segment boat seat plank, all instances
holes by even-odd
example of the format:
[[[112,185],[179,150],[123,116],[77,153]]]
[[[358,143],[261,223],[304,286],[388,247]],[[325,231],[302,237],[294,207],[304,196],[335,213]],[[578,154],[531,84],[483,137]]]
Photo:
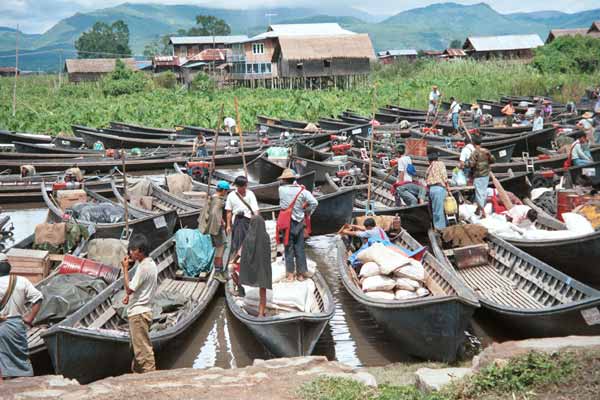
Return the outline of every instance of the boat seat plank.
[[[112,305],[107,309],[97,318],[88,326],[88,328],[93,329],[98,329],[100,328],[107,322],[116,315],[116,311],[114,307]]]
[[[162,204],[155,199],[154,199],[153,203],[153,207],[155,207],[164,212],[170,211],[172,208],[164,204]]]

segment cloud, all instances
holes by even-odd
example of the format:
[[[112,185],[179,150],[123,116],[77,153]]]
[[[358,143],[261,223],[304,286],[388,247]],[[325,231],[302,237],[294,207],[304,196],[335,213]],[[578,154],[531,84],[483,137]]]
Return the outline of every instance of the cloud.
[[[124,0],[105,0],[101,2],[94,0],[0,0],[0,26],[15,27],[18,23],[22,31],[30,33],[40,33],[48,29],[57,22],[78,12],[85,12],[100,8],[105,8],[121,4]],[[180,0],[125,0],[131,3],[189,4],[223,8],[243,9],[261,7],[313,7],[342,10],[346,7],[353,7],[370,13],[391,15],[404,10],[441,2],[433,0],[380,0],[376,2],[365,0],[264,0],[259,2],[247,0],[222,0],[202,1]],[[557,10],[567,12],[575,12],[600,7],[598,0],[577,0],[566,2],[562,0],[490,0],[485,1],[498,11],[504,13],[543,10]],[[480,3],[482,0],[452,0],[457,3],[466,4]]]

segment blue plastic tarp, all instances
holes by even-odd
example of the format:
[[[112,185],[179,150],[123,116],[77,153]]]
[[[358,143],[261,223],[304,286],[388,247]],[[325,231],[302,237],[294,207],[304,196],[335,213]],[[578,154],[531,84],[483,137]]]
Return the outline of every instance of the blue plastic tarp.
[[[186,276],[196,277],[203,272],[210,272],[212,267],[213,259],[215,250],[213,248],[210,235],[205,235],[194,229],[180,229],[175,233],[176,251],[179,266],[184,272]]]

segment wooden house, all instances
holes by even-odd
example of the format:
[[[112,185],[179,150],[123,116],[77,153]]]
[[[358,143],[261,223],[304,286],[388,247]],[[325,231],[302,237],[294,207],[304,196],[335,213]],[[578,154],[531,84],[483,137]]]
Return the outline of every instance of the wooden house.
[[[15,75],[15,69],[18,76],[21,74],[21,71],[16,69],[15,67],[0,67],[0,77],[11,77]]]
[[[440,58],[447,60],[453,60],[465,58],[467,56],[466,52],[463,49],[449,48],[445,50],[444,50]]]
[[[584,36],[587,35],[588,29],[586,28],[576,28],[572,29],[554,29],[550,31],[548,36],[546,40],[546,44],[548,44],[555,40],[556,38],[566,36],[575,36],[580,35]]]
[[[496,36],[468,37],[463,46],[463,50],[469,55],[474,58],[484,60],[497,58],[512,59],[531,59],[533,56],[533,49],[544,45],[541,39],[537,34],[529,34],[527,35],[512,35]]]
[[[249,38],[245,35],[231,35],[229,36],[174,36],[170,38],[169,43],[173,48],[173,56],[180,58],[192,58],[207,49],[220,49],[231,48],[232,44],[241,42]]]
[[[72,82],[95,81],[101,78],[102,76],[114,71],[117,58],[101,58],[99,59],[67,59],[65,63],[65,71],[68,75],[69,81]],[[137,71],[139,69],[134,58],[122,58],[121,61],[125,64],[127,68]]]
[[[381,51],[377,53],[377,57],[380,63],[385,65],[392,64],[398,61],[402,60],[411,62],[416,60],[418,54],[416,49],[401,49],[399,50],[391,50]]]

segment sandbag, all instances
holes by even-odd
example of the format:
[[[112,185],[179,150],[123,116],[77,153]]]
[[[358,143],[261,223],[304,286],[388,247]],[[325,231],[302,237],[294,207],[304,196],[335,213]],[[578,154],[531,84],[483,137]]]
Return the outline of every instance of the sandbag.
[[[124,221],[124,208],[108,202],[106,203],[91,204],[83,203],[75,204],[72,208],[74,213],[73,215],[76,220],[98,223],[108,223],[112,224]]]
[[[78,204],[87,202],[87,194],[84,190],[78,189],[76,190],[59,190],[56,194],[57,202],[59,206],[63,211],[72,208]]]
[[[191,176],[184,174],[174,174],[172,175],[167,175],[166,180],[168,191],[176,196],[182,196],[184,192],[192,191],[193,183]]]
[[[39,245],[47,243],[53,246],[60,246],[65,243],[66,239],[67,230],[66,223],[56,223],[52,224],[48,223],[44,223],[36,225],[34,235],[34,244]]]
[[[442,234],[443,241],[447,243],[452,241],[452,247],[462,247],[484,243],[484,239],[487,233],[487,229],[483,226],[477,225],[454,225],[443,229]]]
[[[213,248],[210,235],[201,234],[197,229],[180,229],[175,233],[176,251],[178,260],[178,264],[184,272],[186,276],[197,277],[201,273],[211,271],[215,249]]]
[[[371,298],[379,300],[394,300],[395,298],[394,292],[388,291],[376,291],[374,292],[366,292],[365,295]]]
[[[412,291],[416,291],[419,287],[420,289],[421,285],[418,281],[407,278],[399,277],[395,279],[396,283],[396,289],[403,290]]]
[[[375,243],[365,250],[359,253],[357,257],[359,261],[366,263],[370,261],[376,262],[379,266],[382,274],[388,275],[395,271],[398,268],[408,264],[411,262],[411,258],[406,257],[399,253],[387,248],[386,246],[381,243]]]
[[[386,215],[377,215],[373,216],[360,216],[356,217],[356,225],[364,225],[364,221],[368,218],[374,219],[377,226],[382,228],[386,232],[392,228],[393,222],[395,217]]]
[[[418,297],[416,293],[412,291],[405,290],[399,289],[400,290],[396,290],[394,296],[396,300],[406,300],[416,298]]]
[[[424,297],[429,295],[430,293],[430,291],[426,288],[420,288],[416,290],[416,295],[419,297]]]
[[[380,275],[381,273],[380,269],[378,264],[374,262],[366,262],[361,268],[359,275],[359,277],[364,278]]]
[[[563,213],[562,217],[568,230],[575,233],[580,234],[586,234],[593,233],[594,229],[591,223],[584,216],[574,213]]]
[[[396,285],[396,281],[393,279],[383,275],[377,275],[366,278],[362,281],[362,288],[364,292],[379,291],[390,291],[394,289]]]
[[[121,262],[128,253],[128,241],[110,238],[99,239],[94,239],[89,242],[87,248],[88,253],[87,258],[103,264],[115,267],[120,267]]]
[[[293,309],[302,312],[309,312],[313,305],[310,294],[314,295],[315,285],[311,278],[304,281],[284,282],[273,284],[272,289],[267,291],[267,306],[271,308],[277,308],[278,305],[289,309]],[[244,302],[259,302],[259,288],[247,286],[244,286],[245,293]]]
[[[130,203],[133,207],[150,211],[152,211],[153,205],[153,197],[151,196],[147,196],[129,195]]]
[[[423,282],[425,279],[425,271],[422,265],[419,261],[413,260],[411,259],[409,264],[396,269],[394,272],[394,276],[408,278],[414,280]]]

